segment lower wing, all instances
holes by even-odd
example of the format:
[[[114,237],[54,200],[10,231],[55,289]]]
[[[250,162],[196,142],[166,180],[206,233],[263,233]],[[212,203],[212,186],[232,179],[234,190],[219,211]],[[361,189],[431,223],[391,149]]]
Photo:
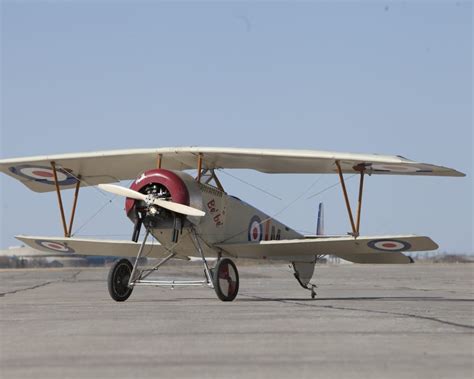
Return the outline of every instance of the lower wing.
[[[310,239],[281,240],[225,244],[221,244],[216,246],[229,255],[238,258],[273,259],[292,261],[314,261],[314,256],[331,254],[355,263],[412,263],[411,258],[402,254],[402,252],[422,251],[436,250],[439,246],[428,237],[412,236],[357,237],[357,239],[347,236]],[[135,257],[141,244],[129,241],[100,240],[77,238],[30,236],[17,236],[16,238],[33,248],[50,253],[76,253],[82,255]],[[143,257],[164,257],[170,254],[169,250],[160,244],[146,243]],[[175,258],[190,259],[186,256],[176,256]]]
[[[428,237],[410,235],[408,236],[392,236],[360,237],[356,239],[350,236],[309,239],[279,240],[241,243],[221,244],[217,246],[230,255],[239,258],[274,259],[293,261],[314,261],[314,255],[334,255],[346,260],[357,263],[413,263],[412,259],[401,252],[428,251],[437,249],[438,245]]]
[[[141,244],[130,241],[104,240],[99,240],[78,238],[56,237],[32,236],[16,236],[16,238],[32,248],[45,252],[54,253],[76,253],[80,255],[101,256],[136,257]],[[147,243],[144,248],[143,257],[148,257],[159,258],[168,256],[171,252],[163,246],[155,243]],[[188,257],[180,256],[174,258],[188,259]]]

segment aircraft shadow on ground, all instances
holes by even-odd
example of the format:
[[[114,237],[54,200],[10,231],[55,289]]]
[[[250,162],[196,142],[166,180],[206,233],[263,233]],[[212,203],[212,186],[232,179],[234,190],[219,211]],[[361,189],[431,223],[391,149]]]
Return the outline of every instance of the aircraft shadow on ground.
[[[397,296],[393,297],[385,296],[363,297],[365,296],[355,297],[330,297],[320,298],[316,297],[315,299],[308,298],[284,297],[265,297],[250,295],[239,295],[234,302],[282,302],[286,301],[303,302],[312,302],[343,301],[418,301],[441,302],[474,302],[474,299],[460,298],[427,297],[412,296]],[[177,297],[175,298],[170,298],[162,299],[158,298],[148,299],[135,299],[130,301],[135,303],[158,302],[169,303],[167,302],[200,301],[207,302],[211,299],[207,297],[198,298],[184,297]]]
[[[410,296],[396,296],[392,297],[386,296],[363,297],[365,296],[355,297],[330,297],[320,298],[316,297],[315,299],[307,298],[275,298],[255,296],[243,295],[246,298],[239,297],[238,300],[241,301],[253,302],[254,301],[258,302],[261,301],[304,301],[311,302],[334,301],[415,301],[448,302],[474,302],[474,299],[458,298],[430,297]]]

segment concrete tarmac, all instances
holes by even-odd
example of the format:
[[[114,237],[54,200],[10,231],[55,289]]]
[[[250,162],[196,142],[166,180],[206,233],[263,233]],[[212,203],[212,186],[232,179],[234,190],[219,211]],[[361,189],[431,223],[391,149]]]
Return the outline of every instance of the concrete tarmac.
[[[106,283],[108,269],[0,270],[0,375],[2,379],[23,378],[340,378],[472,378],[474,374],[473,264],[414,264],[410,265],[318,265],[315,277],[319,287],[317,300],[310,300],[310,293],[299,286],[286,265],[240,266],[240,293],[233,303],[222,303],[211,290],[203,288],[170,289],[158,288],[137,288],[126,303],[116,303],[108,295]],[[199,267],[175,266],[167,268],[183,276],[189,272],[203,272]]]

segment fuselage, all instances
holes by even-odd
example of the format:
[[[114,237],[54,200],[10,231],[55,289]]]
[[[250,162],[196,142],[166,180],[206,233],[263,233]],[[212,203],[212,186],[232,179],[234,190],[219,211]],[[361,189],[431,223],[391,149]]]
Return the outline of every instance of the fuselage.
[[[205,217],[190,217],[185,221],[183,229],[176,243],[172,242],[172,231],[169,227],[152,229],[153,236],[163,245],[180,255],[194,256],[198,254],[191,235],[191,226],[195,229],[199,237],[201,246],[207,256],[216,256],[223,252],[214,245],[226,243],[258,242],[264,240],[295,239],[304,237],[301,234],[261,211],[255,207],[233,196],[229,195],[215,186],[198,182],[188,174],[181,172],[175,172],[184,181],[189,193],[190,205],[206,212]]]

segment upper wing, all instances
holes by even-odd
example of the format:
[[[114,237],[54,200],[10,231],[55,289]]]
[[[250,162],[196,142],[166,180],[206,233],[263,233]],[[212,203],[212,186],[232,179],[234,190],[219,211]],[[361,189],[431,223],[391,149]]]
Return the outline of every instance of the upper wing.
[[[234,257],[243,258],[280,259],[289,261],[312,258],[316,255],[331,254],[356,263],[411,263],[411,258],[404,256],[401,252],[437,250],[438,245],[429,238],[420,236],[383,236],[381,237],[348,237],[304,239],[251,242],[247,243],[223,244],[217,246]]]
[[[99,240],[78,238],[58,237],[30,236],[16,236],[17,239],[23,242],[27,245],[38,250],[50,253],[76,253],[81,255],[102,256],[136,257],[141,244],[129,241],[105,240]],[[149,257],[160,258],[169,255],[170,251],[161,245],[152,243],[146,243],[143,253],[143,257]],[[188,259],[188,257],[182,256],[176,256],[176,258]]]
[[[32,157],[0,160],[0,171],[17,179],[35,192],[47,192],[55,189],[51,167],[53,161],[58,169],[58,182],[62,188],[73,188],[80,176],[82,186],[114,182],[136,178],[141,173],[156,166],[158,157],[161,156],[161,167],[174,170],[196,169],[197,165],[197,155],[202,154],[203,168],[216,169],[222,168],[237,169],[252,169],[266,173],[336,173],[335,162],[339,160],[343,173],[355,173],[354,166],[363,164],[369,174],[420,175],[443,176],[464,176],[464,174],[450,168],[417,162],[398,156],[370,154],[359,154],[317,151],[228,148],[210,148],[187,147],[183,148],[169,148],[122,150]]]

